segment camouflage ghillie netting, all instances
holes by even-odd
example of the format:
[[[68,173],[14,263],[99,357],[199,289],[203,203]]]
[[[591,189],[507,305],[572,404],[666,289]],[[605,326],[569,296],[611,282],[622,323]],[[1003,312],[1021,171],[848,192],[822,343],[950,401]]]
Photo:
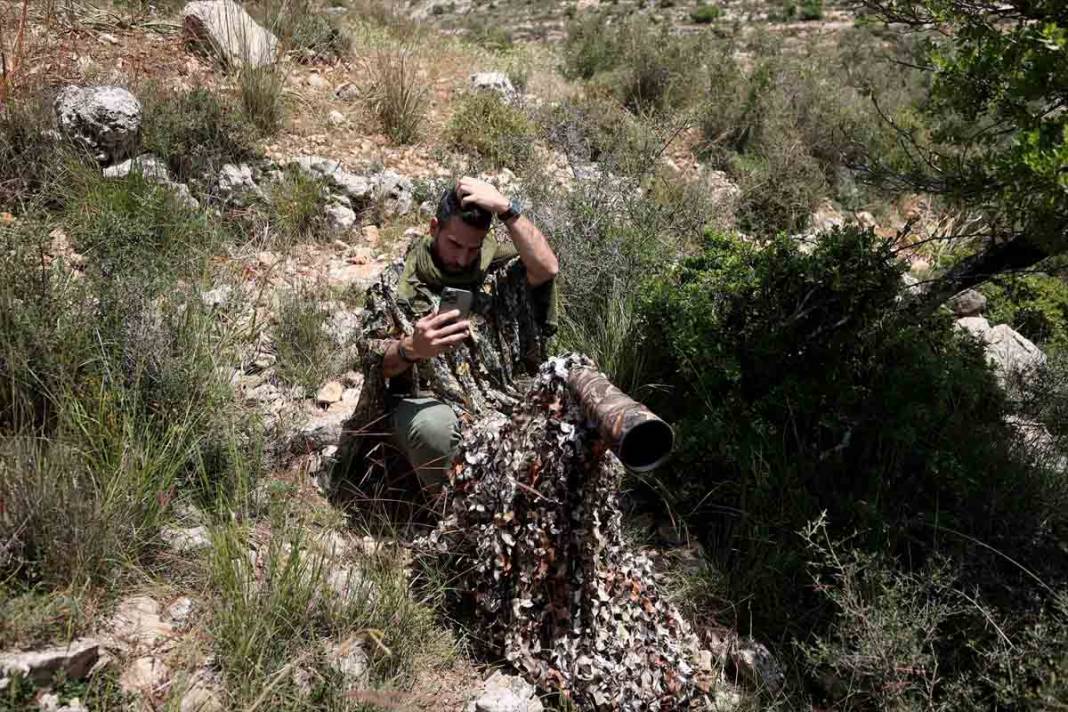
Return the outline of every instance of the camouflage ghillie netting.
[[[651,562],[624,545],[617,499],[622,467],[605,446],[566,383],[570,369],[592,365],[585,357],[571,355],[548,360],[540,369],[524,401],[513,412],[513,418],[484,417],[467,429],[450,477],[448,514],[434,531],[416,546],[427,554],[442,557],[460,578],[457,588],[474,593],[478,632],[531,681],[547,691],[562,690],[584,709],[665,710],[688,708],[694,691],[693,667],[698,641],[676,610],[657,589]]]

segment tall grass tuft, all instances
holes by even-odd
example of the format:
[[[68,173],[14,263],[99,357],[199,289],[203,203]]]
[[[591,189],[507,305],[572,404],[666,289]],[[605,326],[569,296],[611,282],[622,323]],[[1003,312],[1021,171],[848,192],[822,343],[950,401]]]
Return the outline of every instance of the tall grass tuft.
[[[238,92],[243,110],[249,121],[263,133],[269,135],[274,133],[281,127],[284,116],[283,92],[285,81],[285,74],[278,65],[266,65],[258,67],[247,64],[240,68],[237,78]]]
[[[371,109],[386,134],[397,144],[413,143],[418,137],[425,118],[429,89],[420,74],[419,65],[411,51],[403,48],[396,50],[380,51],[372,57],[369,67],[369,100]]]

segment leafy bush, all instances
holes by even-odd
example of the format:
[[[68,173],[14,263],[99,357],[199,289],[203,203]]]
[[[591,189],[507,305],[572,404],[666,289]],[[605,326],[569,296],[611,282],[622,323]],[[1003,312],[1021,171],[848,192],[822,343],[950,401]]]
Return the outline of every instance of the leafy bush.
[[[627,108],[635,112],[672,110],[684,107],[694,95],[695,88],[700,84],[701,60],[700,38],[680,37],[671,34],[666,26],[658,28],[637,17],[609,24],[602,15],[590,15],[569,25],[564,47],[564,74],[569,77],[591,80],[611,93]]]
[[[205,88],[198,88],[182,93],[172,93],[157,85],[150,85],[139,92],[143,106],[142,148],[165,161],[179,182],[187,182],[193,179],[213,180],[224,163],[248,161],[259,154],[255,144],[256,129],[228,99]]]
[[[675,419],[679,437],[676,464],[661,477],[678,502],[699,502],[688,510],[709,543],[716,543],[724,557],[744,563],[735,573],[735,594],[762,593],[761,614],[776,620],[770,627],[788,625],[791,590],[798,591],[802,554],[783,543],[823,509],[840,530],[868,532],[859,544],[889,543],[892,550],[931,540],[925,523],[934,522],[1014,551],[1058,519],[1066,493],[1064,478],[1019,462],[1003,444],[1014,440],[1004,420],[1007,405],[983,359],[980,346],[954,332],[947,317],[918,324],[898,308],[900,273],[885,244],[868,232],[853,229],[825,234],[810,255],[783,236],[761,247],[730,236],[710,234],[704,250],[649,287],[645,309],[651,380],[672,386],[671,395],[657,406]],[[695,413],[692,403],[706,404]]]
[[[318,60],[335,60],[344,58],[351,52],[352,42],[351,38],[343,32],[331,18],[317,13],[307,12],[294,20],[291,32],[287,39],[293,48],[299,50],[299,57],[305,61]]]
[[[406,144],[415,141],[419,134],[426,114],[426,101],[429,90],[419,73],[418,66],[411,53],[405,50],[379,52],[369,66],[370,72],[369,100],[370,106],[386,134],[397,144]]]
[[[532,157],[535,132],[533,124],[521,110],[502,100],[499,96],[491,92],[479,91],[465,95],[458,101],[446,130],[446,136],[453,147],[484,159],[494,168],[508,167],[514,169],[520,168]]]
[[[983,286],[981,291],[989,298],[987,317],[994,323],[1007,323],[1025,336],[1048,350],[1068,351],[1068,282],[1060,276],[1035,274],[1029,275],[999,277]]]
[[[711,23],[718,19],[722,16],[722,8],[716,5],[700,4],[690,14],[690,19],[694,22],[700,24],[706,24]]]

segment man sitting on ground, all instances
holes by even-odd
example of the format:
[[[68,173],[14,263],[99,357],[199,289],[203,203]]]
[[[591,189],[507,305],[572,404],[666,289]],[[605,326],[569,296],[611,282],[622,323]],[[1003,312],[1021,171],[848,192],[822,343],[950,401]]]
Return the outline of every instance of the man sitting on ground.
[[[483,415],[489,410],[505,413],[522,397],[518,378],[532,373],[545,356],[545,341],[555,327],[557,259],[541,231],[492,185],[466,176],[442,196],[428,234],[411,244],[400,276],[388,274],[370,291],[361,345],[365,384],[351,430],[383,430],[366,425],[374,421],[389,424],[386,429],[415,470],[423,487],[433,492],[447,479],[447,469],[458,447],[460,419]],[[471,313],[464,319],[457,310],[441,313],[438,308],[442,291],[446,286],[475,293]],[[509,240],[501,243],[489,233],[494,215],[505,225]]]

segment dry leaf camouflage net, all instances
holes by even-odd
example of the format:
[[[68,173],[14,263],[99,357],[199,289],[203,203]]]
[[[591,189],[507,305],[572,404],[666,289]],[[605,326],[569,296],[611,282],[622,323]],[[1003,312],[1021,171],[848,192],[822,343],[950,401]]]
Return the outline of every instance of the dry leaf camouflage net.
[[[486,415],[464,431],[461,449],[450,476],[448,514],[430,535],[416,544],[425,556],[442,557],[459,578],[457,587],[474,595],[479,638],[489,642],[532,682],[547,691],[562,690],[584,709],[665,710],[688,708],[694,691],[693,660],[699,645],[689,626],[658,590],[650,560],[624,545],[617,497],[623,468],[606,446],[567,383],[571,369],[593,366],[586,357],[570,355],[550,359],[541,367],[526,397],[510,419],[500,415]]]

